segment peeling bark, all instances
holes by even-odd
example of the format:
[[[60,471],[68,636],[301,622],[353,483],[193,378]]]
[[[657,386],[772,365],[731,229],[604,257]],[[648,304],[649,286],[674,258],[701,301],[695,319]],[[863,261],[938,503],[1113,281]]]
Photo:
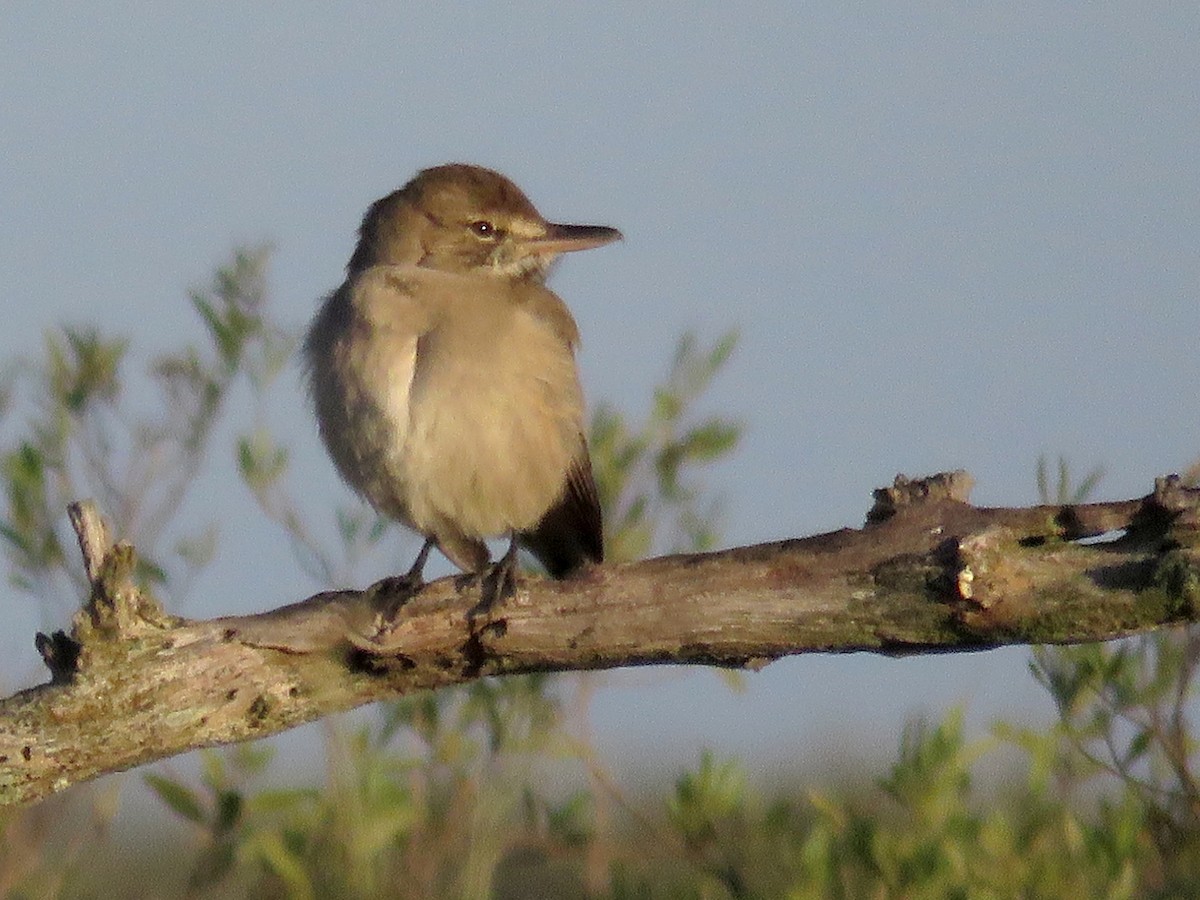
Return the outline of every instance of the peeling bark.
[[[93,777],[201,747],[262,737],[363,703],[488,676],[527,672],[596,669],[656,663],[759,667],[786,654],[867,651],[891,654],[980,650],[1005,644],[1096,642],[1200,618],[1200,491],[1162,477],[1148,497],[1113,503],[1004,509],[969,506],[970,477],[959,471],[913,482],[898,476],[894,487],[879,490],[864,528],[704,554],[679,555],[598,568],[567,582],[523,577],[514,595],[491,604],[482,601],[479,584],[447,577],[406,598],[389,578],[363,591],[328,592],[261,615],[197,621],[170,616],[134,583],[135,553],[127,542],[112,543],[99,513],[86,501],[70,508],[92,592],[67,633],[36,636],[52,680],[0,701],[0,806],[33,801]],[[1120,531],[1118,537],[1095,543],[1080,540]]]

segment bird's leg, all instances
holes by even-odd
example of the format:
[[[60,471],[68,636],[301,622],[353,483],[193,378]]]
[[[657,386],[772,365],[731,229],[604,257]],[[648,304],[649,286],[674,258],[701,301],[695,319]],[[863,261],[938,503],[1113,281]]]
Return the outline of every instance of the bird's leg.
[[[404,575],[386,577],[371,587],[372,601],[381,596],[385,599],[379,611],[381,621],[387,623],[393,620],[401,608],[424,585],[423,569],[434,542],[432,538],[426,538],[412,566]]]
[[[514,531],[510,536],[510,544],[508,550],[492,567],[483,580],[481,607],[486,610],[515,593],[518,570],[518,545],[517,536]]]

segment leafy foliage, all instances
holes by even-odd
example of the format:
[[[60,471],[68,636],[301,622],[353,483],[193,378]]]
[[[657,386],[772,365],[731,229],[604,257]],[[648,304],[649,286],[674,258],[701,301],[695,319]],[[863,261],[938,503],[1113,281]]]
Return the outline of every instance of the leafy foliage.
[[[181,593],[195,570],[211,560],[215,534],[210,525],[190,533],[171,528],[189,491],[194,489],[213,431],[231,393],[241,377],[260,387],[280,372],[290,352],[291,338],[266,318],[265,270],[269,249],[262,247],[237,252],[229,265],[219,269],[210,288],[191,292],[191,305],[200,313],[208,343],[190,343],[151,362],[149,377],[156,394],[148,410],[129,398],[124,375],[128,346],[127,339],[106,337],[93,327],[64,327],[47,333],[44,360],[25,360],[15,368],[13,392],[29,394],[30,417],[13,445],[0,454],[7,503],[0,521],[0,537],[13,585],[51,603],[80,594],[82,583],[76,566],[64,550],[64,509],[71,500],[94,496],[119,533],[138,545],[143,586]]]
[[[689,479],[693,468],[729,455],[736,447],[742,430],[738,424],[718,415],[694,422],[689,413],[735,348],[738,334],[731,330],[708,348],[701,348],[692,334],[681,338],[665,383],[655,390],[653,406],[645,424],[633,429],[624,416],[607,404],[600,404],[594,413],[590,438],[594,471],[607,526],[606,540],[611,558],[618,560],[639,559],[656,550],[710,550],[716,542],[715,520],[718,509],[714,503],[701,506],[702,491]]]

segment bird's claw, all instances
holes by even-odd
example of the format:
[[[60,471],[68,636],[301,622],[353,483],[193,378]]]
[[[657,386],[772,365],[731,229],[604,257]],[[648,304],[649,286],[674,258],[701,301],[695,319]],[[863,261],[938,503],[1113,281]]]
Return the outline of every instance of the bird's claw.
[[[382,631],[388,629],[395,621],[404,605],[416,595],[425,584],[421,575],[410,573],[403,575],[385,577],[368,588],[370,603],[377,609],[377,621]]]
[[[495,605],[513,596],[516,592],[518,574],[515,560],[511,560],[506,556],[493,565],[485,575],[482,582],[482,603],[485,609],[489,609]]]

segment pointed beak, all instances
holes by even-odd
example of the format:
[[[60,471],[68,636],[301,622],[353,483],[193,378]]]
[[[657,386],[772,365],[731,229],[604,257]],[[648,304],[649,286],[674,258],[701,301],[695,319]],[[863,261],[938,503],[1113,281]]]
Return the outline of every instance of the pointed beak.
[[[544,234],[538,237],[528,239],[524,242],[529,252],[541,255],[551,255],[595,248],[622,239],[622,235],[617,229],[605,226],[562,224],[548,223]]]

